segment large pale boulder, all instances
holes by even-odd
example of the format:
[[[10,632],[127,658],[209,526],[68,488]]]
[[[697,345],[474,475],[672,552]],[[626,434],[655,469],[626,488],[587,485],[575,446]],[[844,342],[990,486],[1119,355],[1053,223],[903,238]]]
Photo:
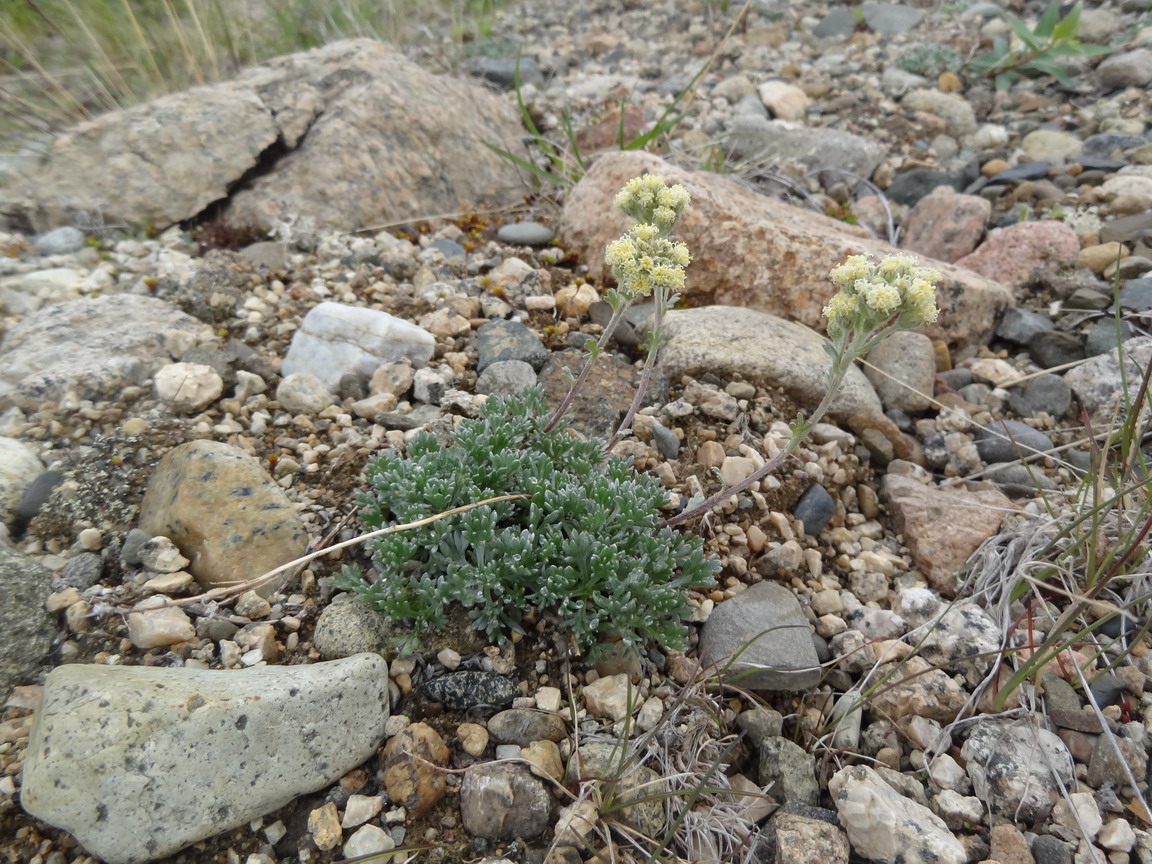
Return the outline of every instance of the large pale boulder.
[[[360,654],[342,660],[299,666],[223,671],[76,664],[58,667],[47,676],[25,758],[21,804],[35,817],[72,833],[88,851],[110,864],[134,864],[164,857],[187,845],[252,821],[299,796],[324,788],[369,758],[383,739],[389,708],[387,665],[378,654]]]
[[[850,254],[870,253],[878,259],[901,251],[867,235],[864,229],[754,193],[735,180],[715,174],[682,170],[649,153],[619,152],[603,155],[566,198],[560,229],[563,241],[587,263],[594,279],[609,275],[602,259],[606,245],[622,233],[631,221],[613,206],[613,198],[628,179],[647,173],[661,173],[669,183],[682,183],[692,195],[692,201],[675,234],[688,245],[693,257],[683,298],[692,306],[719,304],[757,309],[823,330],[822,309],[834,291],[828,272]],[[941,310],[938,322],[923,332],[960,348],[982,344],[992,334],[999,313],[1012,302],[1011,290],[997,282],[946,263],[923,259],[924,264],[939,268],[943,274],[936,297]]]
[[[524,190],[516,169],[483,144],[514,149],[522,130],[513,103],[469,81],[431,74],[381,42],[361,39],[335,42],[312,51],[285,56],[245,72],[234,81],[192,89],[82,123],[58,139],[0,199],[6,210],[22,210],[38,230],[66,223],[82,210],[137,229],[164,227],[197,216],[211,204],[233,197],[224,214],[231,223],[265,227],[306,215],[317,228],[347,230],[455,211],[467,204],[509,203],[520,198]]]
[[[212,331],[201,322],[156,298],[121,294],[59,303],[35,312],[13,328],[0,340],[0,410],[14,404],[27,412],[38,411],[45,402],[62,400],[70,391],[79,398],[96,400],[115,399],[125,387],[147,383],[154,371],[172,361],[168,346],[190,345],[211,340]]]
[[[663,342],[659,356],[660,367],[670,380],[677,381],[684,375],[698,376],[710,372],[726,379],[738,376],[745,380],[782,388],[806,411],[815,408],[827,392],[826,381],[831,361],[824,348],[826,340],[817,332],[773,314],[731,306],[709,306],[703,308],[671,311],[665,317]],[[835,396],[830,411],[835,418],[867,415],[876,418],[882,417],[882,405],[872,385],[858,368],[849,368],[840,392]],[[646,331],[652,326],[650,317],[639,326]]]

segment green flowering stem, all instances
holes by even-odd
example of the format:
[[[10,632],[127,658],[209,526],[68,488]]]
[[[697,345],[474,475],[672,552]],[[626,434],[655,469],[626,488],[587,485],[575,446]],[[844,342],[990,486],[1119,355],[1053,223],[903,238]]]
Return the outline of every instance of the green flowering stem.
[[[697,505],[663,521],[661,526],[674,526],[706,513],[712,508],[748,489],[755,483],[776,472],[784,462],[806,439],[812,428],[823,418],[830,408],[853,361],[861,352],[853,339],[853,345],[847,348],[837,347],[828,375],[826,391],[820,403],[808,418],[798,418],[790,427],[791,433],[788,441],[775,456],[743,480],[724,489]],[[876,339],[881,338],[881,334],[877,334]]]
[[[569,408],[579,388],[583,385],[600,353],[604,350],[627,308],[636,298],[651,295],[655,299],[656,321],[641,384],[623,423],[613,436],[610,447],[630,424],[651,378],[650,366],[654,361],[663,314],[676,298],[685,281],[684,269],[691,260],[686,245],[667,239],[691,199],[688,193],[681,185],[668,186],[663,177],[647,174],[627,182],[614,201],[615,206],[637,221],[623,236],[608,245],[604,258],[619,286],[607,296],[614,313],[569,391],[544,428],[544,432],[549,432]]]
[[[554,412],[542,431],[546,433],[550,431],[569,409],[579,389],[586,381],[596,361],[607,345],[623,317],[624,313],[630,304],[628,300],[622,298],[613,307],[613,312],[599,339],[589,352],[581,371],[570,387],[569,391]]]
[[[819,404],[808,418],[800,418],[792,425],[789,440],[777,455],[742,481],[723,490],[697,505],[664,521],[665,526],[676,525],[703,514],[776,471],[807,437],[814,425],[825,416],[839,392],[845,378],[855,359],[869,352],[889,333],[913,328],[937,318],[934,282],[941,278],[940,271],[916,266],[916,259],[906,255],[891,255],[874,265],[866,255],[854,255],[830,272],[831,279],[841,289],[823,310],[828,320],[828,340],[824,346],[832,361],[827,375],[825,392]]]
[[[611,450],[620,438],[630,427],[635,415],[638,411],[650,386],[658,353],[661,345],[664,315],[674,304],[676,295],[670,298],[666,296],[667,292],[662,288],[655,288],[654,293],[655,297],[654,306],[653,323],[649,337],[644,365],[641,373],[641,377],[629,408],[619,426],[605,447],[606,452]]]

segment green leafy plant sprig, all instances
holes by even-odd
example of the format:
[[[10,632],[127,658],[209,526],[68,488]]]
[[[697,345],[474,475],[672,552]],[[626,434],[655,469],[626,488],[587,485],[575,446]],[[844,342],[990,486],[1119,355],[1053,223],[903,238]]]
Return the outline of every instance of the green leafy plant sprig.
[[[660,527],[659,510],[668,497],[656,478],[635,472],[628,462],[604,454],[602,441],[576,439],[560,423],[545,431],[547,406],[541,392],[532,390],[522,399],[489,398],[483,420],[466,420],[456,429],[451,446],[442,447],[432,435],[418,435],[409,444],[406,457],[388,450],[371,462],[365,472],[370,488],[358,497],[363,525],[373,530],[390,521],[404,522],[507,492],[530,497],[474,509],[413,531],[380,537],[371,544],[378,579],[370,581],[355,567],[345,567],[334,582],[392,618],[411,621],[412,631],[397,647],[405,654],[416,649],[425,630],[447,626],[446,608],[455,602],[464,608],[475,629],[497,642],[522,629],[525,610],[535,607],[580,652],[596,649],[603,639],[617,639],[632,648],[653,640],[669,648],[683,648],[692,611],[685,589],[710,585],[720,565],[703,554],[701,538]]]
[[[1001,13],[1011,29],[1013,38],[995,37],[991,52],[974,58],[968,62],[968,70],[979,76],[994,78],[997,90],[1005,90],[1028,73],[1050,74],[1063,84],[1069,84],[1067,72],[1057,61],[1063,58],[1092,56],[1110,53],[1113,47],[1083,44],[1079,40],[1080,17],[1083,7],[1082,0],[1078,0],[1064,16],[1060,14],[1061,0],[1050,0],[1035,27],[1031,28],[1023,21],[1005,10]]]

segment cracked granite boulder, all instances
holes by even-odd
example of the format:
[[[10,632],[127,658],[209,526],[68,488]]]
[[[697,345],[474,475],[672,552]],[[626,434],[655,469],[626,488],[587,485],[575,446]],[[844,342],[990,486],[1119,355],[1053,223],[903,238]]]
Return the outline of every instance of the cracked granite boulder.
[[[350,230],[458,209],[465,204],[506,204],[520,199],[524,188],[514,168],[484,145],[485,141],[511,150],[522,132],[514,104],[476,84],[430,73],[375,40],[354,39],[275,59],[228,82],[195,88],[82,123],[58,138],[11,188],[0,191],[0,210],[22,214],[38,231],[83,218],[140,229],[162,229],[202,213],[210,205],[227,200],[224,217],[230,224],[266,228],[307,217],[315,229]]]

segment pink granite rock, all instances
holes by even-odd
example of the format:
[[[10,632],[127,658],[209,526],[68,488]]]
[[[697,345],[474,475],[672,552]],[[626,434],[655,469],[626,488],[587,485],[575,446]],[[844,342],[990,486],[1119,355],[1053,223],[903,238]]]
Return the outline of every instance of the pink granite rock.
[[[630,220],[612,206],[614,196],[628,179],[648,172],[661,174],[671,183],[682,183],[692,195],[692,202],[675,234],[690,247],[693,258],[684,297],[690,307],[718,304],[758,309],[820,330],[823,326],[822,309],[835,289],[828,277],[830,269],[851,254],[869,253],[878,258],[900,251],[869,236],[864,229],[757,194],[725,176],[682,170],[653,155],[639,152],[620,152],[605,154],[567,196],[559,232],[569,247],[587,262],[594,279],[608,276],[602,259],[605,246],[621,234]],[[943,339],[960,348],[978,344],[991,335],[1000,311],[1011,302],[1011,292],[999,283],[940,262],[925,261],[944,272],[937,296],[941,312],[938,322],[924,330],[930,337]]]
[[[973,252],[957,260],[956,264],[1016,289],[1028,284],[1034,270],[1058,268],[1073,263],[1080,249],[1079,239],[1074,230],[1062,222],[1051,220],[1019,222],[992,235]]]
[[[994,489],[973,491],[938,487],[925,484],[911,477],[888,473],[883,478],[881,491],[889,506],[896,530],[902,534],[917,567],[924,573],[931,587],[943,596],[951,598],[956,594],[956,577],[969,557],[983,541],[997,532],[1005,516],[1016,509],[1010,499]]]
[[[904,220],[901,247],[936,260],[954,262],[975,250],[984,234],[991,211],[991,202],[978,196],[956,194],[952,195],[929,195],[919,201]]]

